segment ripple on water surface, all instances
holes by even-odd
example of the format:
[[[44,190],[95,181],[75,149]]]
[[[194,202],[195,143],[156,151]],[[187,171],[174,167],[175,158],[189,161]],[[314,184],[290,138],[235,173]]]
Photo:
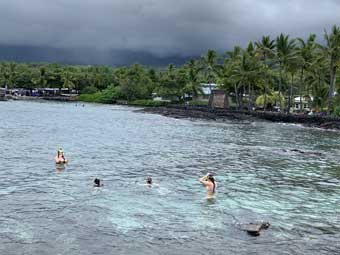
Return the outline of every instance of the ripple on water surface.
[[[339,165],[340,139],[338,132],[330,132],[298,126],[260,122],[212,122],[197,120],[180,120],[134,112],[133,108],[117,106],[89,105],[78,107],[70,103],[1,102],[0,123],[1,160],[0,169],[0,253],[14,254],[193,254],[233,254],[339,254],[340,211],[340,169]],[[204,190],[197,181],[199,177],[207,172],[215,173],[218,184],[217,198],[212,201],[205,200]],[[273,225],[258,238],[250,237],[240,230],[240,224],[261,220],[270,221]],[[60,145],[71,162],[64,168],[56,169],[53,163],[54,154]],[[159,185],[150,189],[143,185],[144,178],[150,174]],[[106,185],[100,189],[91,187],[94,177],[100,177]],[[321,156],[306,155],[290,151],[292,149],[320,152]]]

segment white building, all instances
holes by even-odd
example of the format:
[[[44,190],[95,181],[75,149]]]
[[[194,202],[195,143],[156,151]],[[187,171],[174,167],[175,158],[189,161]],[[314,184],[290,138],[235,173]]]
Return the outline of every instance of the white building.
[[[208,99],[211,94],[212,90],[217,89],[218,85],[219,84],[213,83],[202,83],[199,85],[201,85],[203,93],[203,97]]]
[[[313,99],[313,97],[305,96],[304,95],[301,99],[300,95],[299,97],[295,97],[293,102],[293,106],[291,110],[295,112],[297,112],[301,110],[300,104],[302,104],[302,111],[311,111]]]

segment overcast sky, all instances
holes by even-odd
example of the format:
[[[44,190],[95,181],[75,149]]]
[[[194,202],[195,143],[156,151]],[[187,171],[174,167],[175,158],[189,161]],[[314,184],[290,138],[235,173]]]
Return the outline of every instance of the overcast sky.
[[[184,55],[200,55],[209,48],[220,50],[227,50],[237,44],[243,46],[250,40],[256,41],[263,35],[269,34],[275,36],[281,32],[303,37],[312,32],[322,36],[324,28],[330,29],[333,24],[340,25],[340,0],[0,0],[0,44],[5,45],[43,46],[69,48],[92,48],[136,50],[149,52],[164,56],[175,54]]]

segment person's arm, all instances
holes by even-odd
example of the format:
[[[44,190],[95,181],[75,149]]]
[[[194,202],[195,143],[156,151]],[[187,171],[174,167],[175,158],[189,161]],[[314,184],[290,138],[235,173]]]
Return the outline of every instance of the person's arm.
[[[209,174],[208,174],[204,176],[199,179],[199,182],[206,186],[208,185],[208,183],[207,178]]]

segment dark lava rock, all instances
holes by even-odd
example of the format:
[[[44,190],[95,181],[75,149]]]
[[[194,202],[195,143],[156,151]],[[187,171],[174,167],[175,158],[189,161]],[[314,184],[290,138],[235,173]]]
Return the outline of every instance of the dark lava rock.
[[[324,122],[326,123],[322,123],[320,126],[321,128],[330,129],[340,129],[340,123],[338,122]]]
[[[340,118],[329,116],[311,116],[299,114],[289,114],[273,112],[253,111],[238,110],[222,109],[213,109],[206,106],[194,106],[174,105],[170,105],[166,107],[148,107],[138,111],[140,111],[148,113],[152,113],[175,118],[194,118],[210,120],[222,120],[226,119],[237,120],[251,120],[260,119],[273,122],[296,123],[302,124],[306,126],[340,130]]]
[[[259,236],[261,230],[265,230],[269,228],[270,227],[270,223],[266,222],[262,222],[260,223],[256,223],[242,224],[241,226],[241,230],[245,231],[250,235],[255,236]]]

